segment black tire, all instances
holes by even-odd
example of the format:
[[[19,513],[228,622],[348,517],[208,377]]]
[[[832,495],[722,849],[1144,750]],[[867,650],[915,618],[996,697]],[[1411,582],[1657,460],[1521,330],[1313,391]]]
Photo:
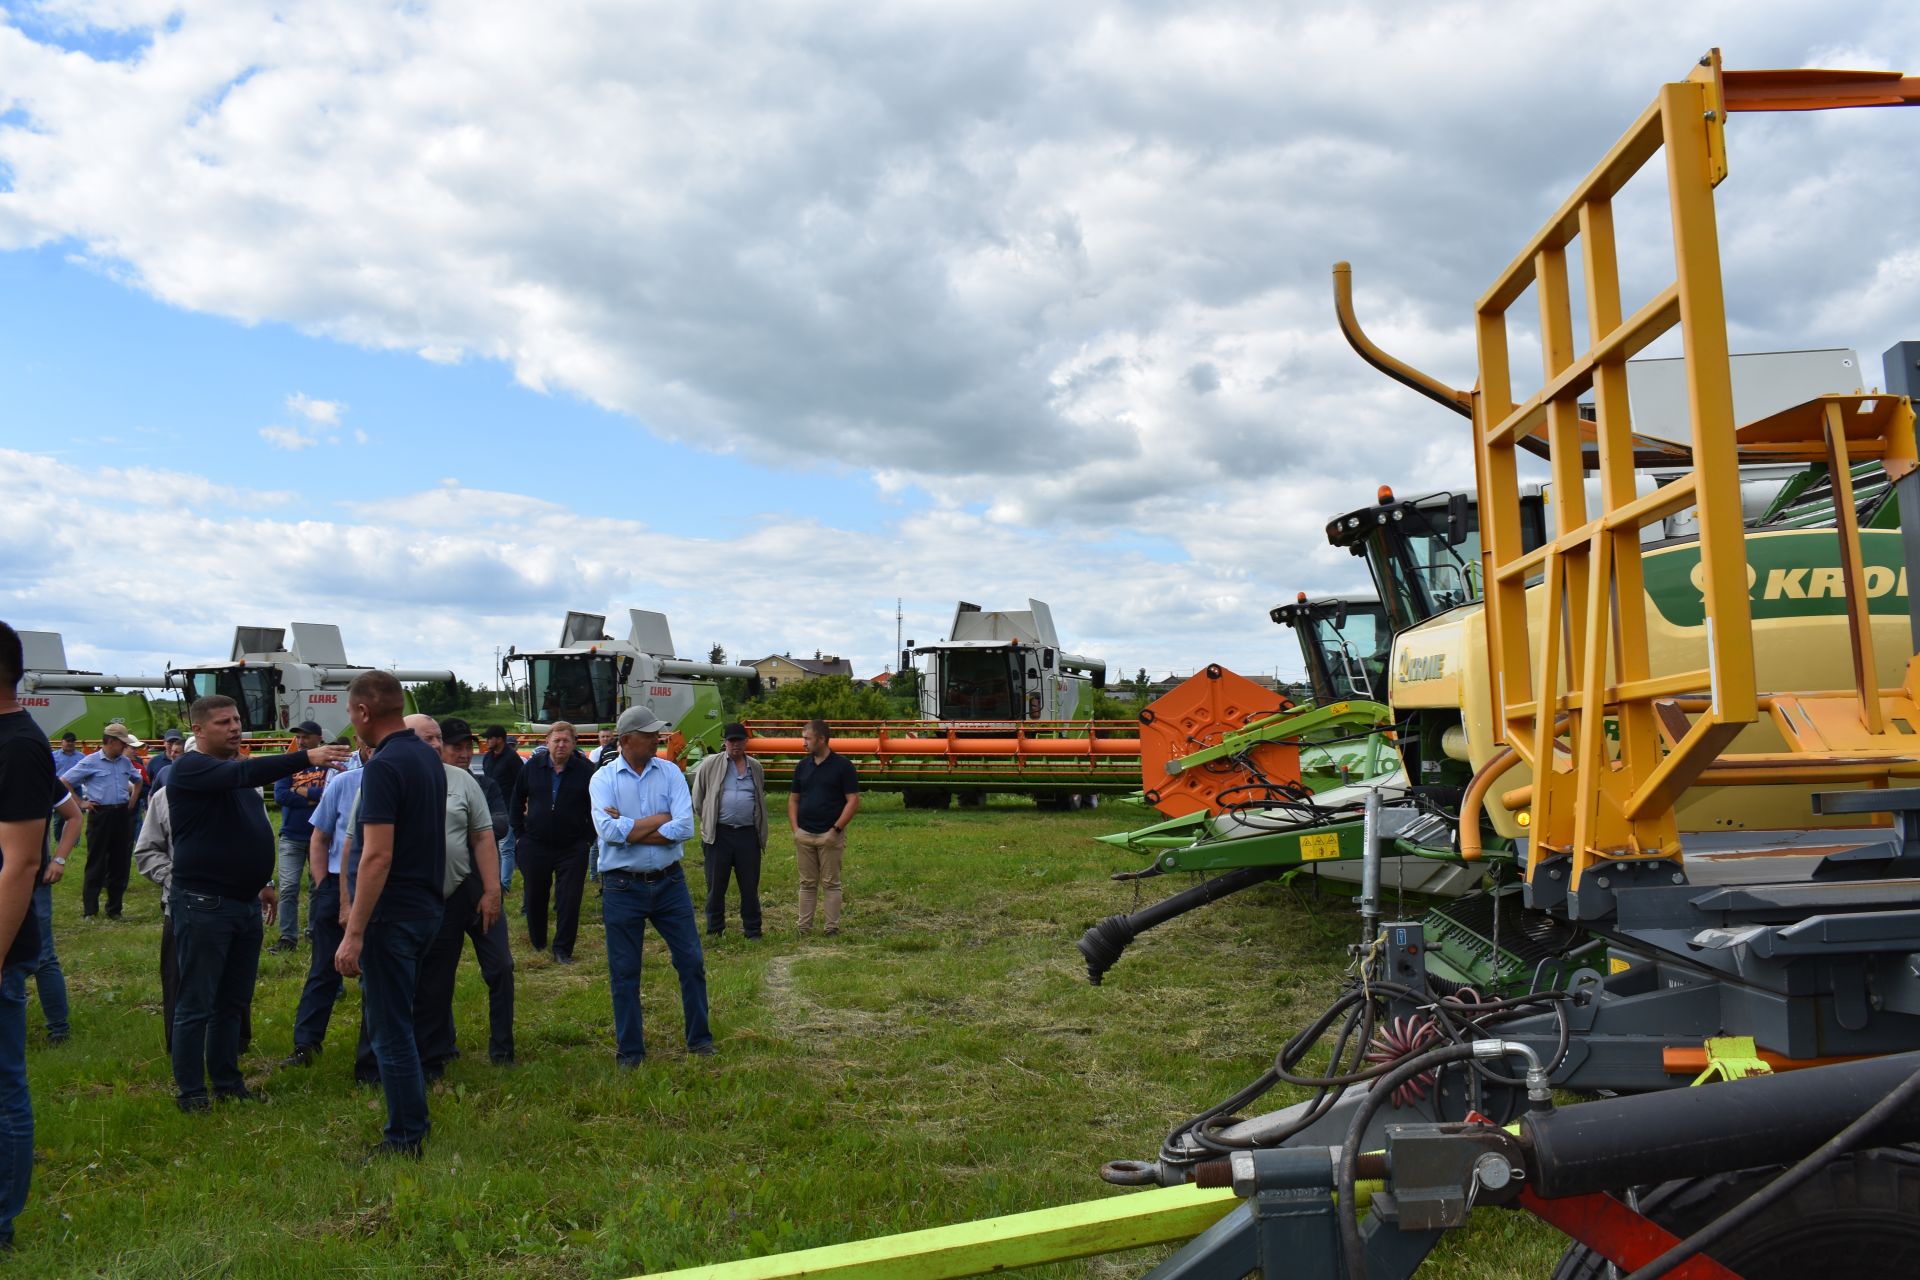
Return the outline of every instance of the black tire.
[[[1874,1149],[1838,1158],[1805,1181],[1778,1204],[1706,1252],[1747,1280],[1804,1280],[1811,1276],[1920,1276],[1920,1150],[1900,1147]],[[1774,1167],[1678,1181],[1640,1189],[1640,1212],[1684,1239],[1771,1182],[1782,1169]],[[1583,1245],[1568,1247],[1553,1274],[1554,1280],[1609,1280],[1609,1263]]]

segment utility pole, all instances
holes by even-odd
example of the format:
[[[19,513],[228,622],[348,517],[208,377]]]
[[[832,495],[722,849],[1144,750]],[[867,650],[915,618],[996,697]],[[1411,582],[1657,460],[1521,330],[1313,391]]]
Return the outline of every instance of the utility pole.
[[[896,597],[896,639],[893,651],[896,662],[903,649],[903,619],[902,598]],[[889,668],[893,665],[890,661]]]

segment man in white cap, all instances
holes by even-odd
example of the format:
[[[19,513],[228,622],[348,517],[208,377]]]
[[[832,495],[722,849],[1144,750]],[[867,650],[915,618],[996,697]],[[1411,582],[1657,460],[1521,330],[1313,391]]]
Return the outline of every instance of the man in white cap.
[[[126,751],[145,745],[117,721],[103,728],[101,748],[67,770],[60,778],[88,815],[87,838],[88,855],[83,878],[83,915],[89,919],[98,915],[100,895],[105,891],[107,918],[120,919],[131,865],[135,808],[141,790],[141,775]]]
[[[699,933],[682,865],[683,842],[694,834],[692,802],[685,776],[676,765],[656,755],[660,735],[668,726],[643,705],[625,711],[617,721],[618,759],[595,772],[589,787],[599,843],[603,914],[619,1066],[637,1067],[646,1056],[639,991],[645,925],[650,921],[667,945],[680,985],[688,1052],[711,1057],[715,1052],[708,1016],[708,998]]]

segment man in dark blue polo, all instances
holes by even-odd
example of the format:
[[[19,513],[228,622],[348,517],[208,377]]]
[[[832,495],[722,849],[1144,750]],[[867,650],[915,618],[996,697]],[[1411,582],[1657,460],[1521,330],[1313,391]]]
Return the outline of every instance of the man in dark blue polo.
[[[274,906],[274,835],[257,789],[303,769],[328,766],[345,757],[345,748],[326,746],[278,755],[239,758],[244,732],[236,701],[220,694],[197,699],[189,713],[198,750],[184,755],[169,769],[166,788],[172,849],[170,900],[180,984],[171,1049],[178,1105],[184,1111],[207,1111],[209,1077],[215,1098],[226,1102],[251,1099],[238,1065],[243,1019],[250,1006],[258,971],[264,914]]]
[[[65,795],[57,780],[47,739],[17,698],[16,689],[24,667],[23,645],[15,629],[0,621],[0,953],[8,967],[30,962],[40,951],[40,934],[29,907],[44,852],[49,813],[56,799]],[[0,1250],[13,1247],[14,1220],[26,1205],[34,1158],[34,1127],[26,1064],[26,996],[24,982],[0,982]]]
[[[343,976],[362,976],[365,1008],[388,1110],[383,1139],[368,1155],[420,1156],[430,1129],[424,1074],[415,1039],[413,1009],[420,965],[439,928],[443,913],[444,843],[447,779],[439,754],[406,726],[403,688],[391,673],[375,670],[358,675],[347,691],[348,711],[357,737],[376,747],[364,770],[359,799],[359,860],[345,934],[336,953],[336,965]]]
[[[105,891],[108,918],[120,919],[130,870],[135,827],[134,809],[141,791],[141,775],[127,751],[145,745],[117,721],[104,727],[101,750],[89,754],[60,776],[87,814],[87,856],[83,884],[83,915],[90,919],[98,914],[100,897]]]

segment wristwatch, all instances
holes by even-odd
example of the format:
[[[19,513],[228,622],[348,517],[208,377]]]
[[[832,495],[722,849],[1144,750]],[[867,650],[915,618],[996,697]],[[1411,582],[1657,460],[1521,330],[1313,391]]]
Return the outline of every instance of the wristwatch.
[[[51,859],[55,865],[62,866],[67,865],[67,858],[55,856]]]

